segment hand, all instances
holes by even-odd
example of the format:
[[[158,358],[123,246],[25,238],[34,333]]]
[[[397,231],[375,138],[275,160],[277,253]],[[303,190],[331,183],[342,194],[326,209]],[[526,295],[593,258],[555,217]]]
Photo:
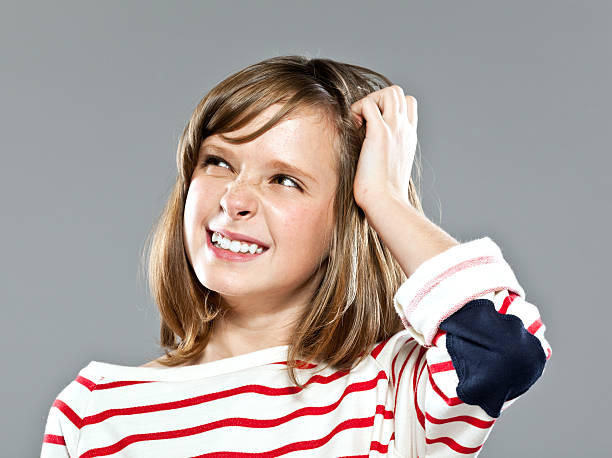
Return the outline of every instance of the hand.
[[[394,198],[410,205],[408,194],[409,183],[417,142],[417,126],[418,120],[416,99],[411,96],[405,96],[402,88],[396,84],[371,93],[351,105],[351,109],[359,123],[366,122],[366,134],[359,157],[353,187],[353,192],[356,203],[365,211],[367,206],[374,205],[382,198]]]

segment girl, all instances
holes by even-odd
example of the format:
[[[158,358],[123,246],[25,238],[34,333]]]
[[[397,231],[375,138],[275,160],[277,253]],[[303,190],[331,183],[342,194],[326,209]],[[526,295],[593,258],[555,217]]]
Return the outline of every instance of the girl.
[[[137,368],[92,361],[58,395],[48,415],[41,456],[45,458],[111,456],[133,457],[356,456],[441,457],[478,455],[498,416],[540,377],[551,352],[537,308],[525,300],[525,294],[499,248],[488,236],[461,244],[426,218],[410,176],[417,142],[417,102],[382,75],[366,68],[326,59],[285,56],[272,58],[243,69],[214,87],[198,104],[178,143],[176,184],[153,235],[149,260],[149,286],[161,313],[161,343],[165,356]]]

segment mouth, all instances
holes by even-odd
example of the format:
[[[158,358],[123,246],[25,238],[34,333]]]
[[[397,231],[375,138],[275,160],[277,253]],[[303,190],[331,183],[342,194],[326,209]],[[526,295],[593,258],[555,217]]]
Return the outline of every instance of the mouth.
[[[228,250],[216,247],[212,241],[213,231],[206,227],[207,240],[207,244],[213,251],[235,256],[249,258],[258,256],[266,252],[270,248],[261,246],[263,252],[251,254],[250,252],[244,253],[240,252],[235,252]]]
[[[241,243],[245,243],[249,245],[255,244],[263,249],[267,249],[268,245],[251,236],[238,233],[235,233],[225,229],[213,229],[207,226],[204,228],[208,231],[212,231],[213,235],[216,232],[223,237],[233,241],[237,241]]]

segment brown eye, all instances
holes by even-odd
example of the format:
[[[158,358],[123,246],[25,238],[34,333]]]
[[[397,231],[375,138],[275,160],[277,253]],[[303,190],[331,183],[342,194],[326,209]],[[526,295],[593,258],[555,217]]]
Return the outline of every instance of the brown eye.
[[[293,183],[295,185],[290,187],[294,187],[297,189],[301,191],[302,189],[300,185],[292,178],[288,176],[284,175],[278,175],[274,177],[274,180],[278,180],[282,181],[287,180]]]
[[[221,158],[220,158],[216,156],[207,156],[202,163],[202,166],[205,166],[211,164],[223,163],[227,164],[227,162]]]

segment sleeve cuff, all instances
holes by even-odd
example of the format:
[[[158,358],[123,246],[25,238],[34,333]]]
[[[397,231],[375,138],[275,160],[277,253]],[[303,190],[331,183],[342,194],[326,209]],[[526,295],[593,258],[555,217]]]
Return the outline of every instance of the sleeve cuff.
[[[472,300],[492,292],[505,289],[512,291],[525,299],[525,294],[508,263],[504,260],[501,250],[488,236],[454,246],[422,263],[417,269],[399,288],[394,297],[394,306],[406,328],[419,344],[430,348],[441,322]]]

